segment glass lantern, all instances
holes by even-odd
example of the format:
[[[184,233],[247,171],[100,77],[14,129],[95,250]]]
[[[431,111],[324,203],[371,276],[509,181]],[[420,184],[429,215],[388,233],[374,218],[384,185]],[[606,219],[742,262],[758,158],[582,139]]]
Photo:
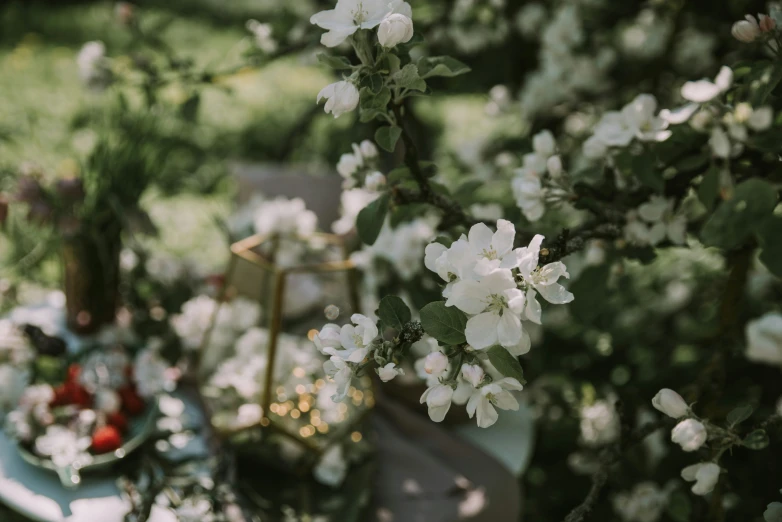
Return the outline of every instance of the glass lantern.
[[[325,323],[346,324],[358,310],[357,273],[341,237],[328,234],[314,234],[306,237],[270,236],[255,235],[233,244],[229,264],[213,321],[204,338],[201,358],[217,361],[202,378],[202,392],[209,408],[213,429],[242,455],[248,453],[295,475],[313,474],[323,482],[337,482],[334,469],[318,469],[336,460],[356,462],[371,450],[364,434],[366,418],[374,403],[371,379],[367,376],[356,378],[343,402],[333,402],[337,387],[323,372],[323,362],[328,358],[316,349],[313,338]],[[223,324],[230,321],[230,309],[248,298],[260,304],[260,325],[241,333],[233,343],[225,343]]]

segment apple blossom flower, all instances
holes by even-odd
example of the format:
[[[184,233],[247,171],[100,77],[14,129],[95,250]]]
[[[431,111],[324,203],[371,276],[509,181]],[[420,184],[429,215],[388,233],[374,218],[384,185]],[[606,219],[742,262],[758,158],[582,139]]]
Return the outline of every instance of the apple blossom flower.
[[[654,96],[647,94],[639,94],[636,98],[625,106],[622,110],[622,115],[631,128],[635,129],[635,137],[641,141],[648,142],[659,142],[664,141],[671,135],[671,131],[666,130],[668,126],[668,122],[656,115],[657,101]]]
[[[679,394],[672,390],[667,388],[664,388],[659,391],[652,400],[652,405],[659,411],[675,419],[680,418],[688,414],[689,408],[685,401]]]
[[[341,444],[334,444],[322,454],[319,461],[313,469],[313,475],[316,480],[321,483],[329,486],[336,487],[342,483],[348,471],[348,464],[343,453],[343,449]]]
[[[712,130],[711,135],[708,142],[714,156],[725,159],[731,157],[733,150],[730,139],[728,135],[723,128],[719,126],[715,126]]]
[[[748,322],[746,329],[747,346],[746,357],[752,361],[778,366],[782,366],[782,314],[774,312],[770,312],[761,317]]]
[[[246,27],[254,36],[256,46],[267,54],[272,54],[276,52],[278,48],[278,44],[272,35],[273,29],[271,25],[267,23],[261,23],[257,20],[251,19],[246,22]]]
[[[65,467],[90,458],[87,450],[91,443],[90,437],[80,437],[73,431],[61,425],[56,424],[47,427],[46,432],[35,439],[35,451],[39,454],[50,458],[53,464],[57,467]]]
[[[331,356],[330,359],[323,363],[323,368],[326,375],[332,379],[336,385],[336,389],[335,393],[331,398],[333,402],[339,402],[345,398],[353,377],[353,369],[343,359],[338,356]]]
[[[512,268],[515,264],[516,258],[512,251],[516,232],[514,224],[501,218],[497,223],[497,232],[492,232],[483,222],[472,226],[468,234],[468,243],[477,261],[474,267],[474,272],[479,276],[484,276],[499,268]]]
[[[404,375],[404,370],[396,366],[392,361],[381,368],[378,368],[377,371],[379,377],[383,382],[387,382],[394,379],[398,375]]]
[[[324,107],[325,112],[333,114],[335,119],[345,113],[355,110],[358,106],[360,99],[359,92],[355,85],[348,81],[341,81],[327,85],[318,94],[316,102],[320,102],[322,98],[327,100]]]
[[[619,437],[621,428],[618,416],[612,404],[606,400],[599,400],[590,405],[584,405],[580,411],[580,430],[581,440],[585,445],[595,447],[612,443]]]
[[[521,340],[522,332],[521,316],[525,302],[524,293],[518,289],[510,269],[498,269],[484,277],[480,281],[462,280],[455,283],[445,306],[455,306],[464,312],[473,315],[467,322],[465,332],[467,342],[477,350],[488,348],[498,343],[504,346],[514,346]]]
[[[411,18],[399,13],[392,13],[385,17],[381,22],[378,28],[378,40],[381,45],[386,48],[392,48],[401,43],[405,43],[411,40],[414,34],[413,22]]]
[[[733,72],[728,66],[723,66],[715,78],[714,82],[707,80],[702,80],[686,82],[681,89],[681,95],[686,100],[698,103],[704,103],[712,100],[730,88],[733,82]]]
[[[340,197],[340,201],[341,217],[336,221],[332,223],[331,228],[334,233],[340,235],[349,233],[355,227],[356,219],[360,211],[373,201],[379,197],[378,193],[360,188],[343,190]]]
[[[353,363],[359,363],[363,361],[369,353],[372,342],[378,335],[378,329],[374,321],[363,315],[359,314],[352,314],[351,321],[355,324],[347,324],[342,326],[340,332],[340,341],[344,350],[331,353],[332,356],[336,356]]]
[[[517,205],[522,211],[526,219],[532,222],[537,221],[542,217],[545,211],[545,193],[540,178],[534,175],[530,175],[528,170],[520,169],[516,171],[518,175],[512,180],[512,189]]]
[[[461,374],[464,380],[468,382],[472,387],[477,388],[480,386],[485,376],[485,373],[482,367],[478,365],[465,364],[462,365]]]
[[[697,495],[706,495],[712,491],[719,480],[720,468],[716,463],[699,463],[684,468],[681,472],[681,477],[686,481],[695,483],[690,490]]]
[[[782,503],[778,502],[773,502],[768,504],[766,509],[763,514],[765,522],[782,522]]]
[[[84,44],[79,52],[76,60],[79,70],[80,77],[87,87],[94,90],[103,90],[113,81],[113,75],[108,63],[105,44],[100,41],[92,41]]]
[[[761,31],[766,33],[773,31],[776,27],[776,20],[770,16],[765,14],[758,14],[759,22],[759,27]]]
[[[684,451],[689,452],[695,451],[701,447],[706,441],[708,436],[705,426],[700,422],[694,419],[685,419],[678,423],[673,429],[671,433],[671,441],[680,445]]]
[[[438,383],[428,388],[422,395],[420,399],[421,404],[426,403],[428,407],[428,413],[432,421],[437,422],[441,422],[449,410],[452,402],[454,391],[451,386]]]
[[[598,136],[593,135],[582,143],[582,152],[586,158],[595,160],[603,158],[607,153],[608,149],[608,145],[603,142]]]
[[[336,7],[332,10],[321,11],[310,18],[310,22],[328,31],[321,36],[321,43],[328,47],[335,47],[343,42],[357,31],[363,29],[372,29],[380,24],[388,15],[398,13],[412,19],[412,9],[408,3],[402,0],[338,0]]]
[[[386,183],[386,177],[380,172],[376,171],[371,173],[366,177],[365,182],[365,187],[369,190],[374,191],[378,191],[385,187]]]
[[[443,375],[443,374],[447,369],[449,361],[447,356],[440,351],[433,351],[424,358],[424,369],[427,374],[437,378]]]
[[[773,122],[773,109],[769,106],[765,106],[752,109],[752,113],[747,120],[747,124],[753,131],[760,132],[767,130],[770,128]]]
[[[341,155],[336,167],[337,170],[340,175],[347,180],[357,172],[363,165],[363,160],[361,155],[358,155],[349,153],[345,153]],[[350,185],[343,187],[346,188],[354,188]]]
[[[372,159],[378,157],[378,149],[372,141],[368,140],[363,140],[359,145],[359,149],[362,156],[366,159]]]
[[[477,422],[479,427],[486,428],[494,424],[498,418],[498,414],[495,407],[505,410],[518,410],[518,402],[514,396],[507,390],[520,390],[523,388],[519,381],[513,378],[506,377],[483,386],[475,391],[470,398],[467,404],[467,412],[470,418],[477,414]]]
[[[732,36],[738,40],[745,43],[750,43],[756,40],[760,34],[761,30],[757,20],[753,15],[746,15],[744,20],[741,20],[734,23],[731,29]]]
[[[138,394],[143,398],[148,399],[153,397],[164,391],[173,389],[174,385],[174,375],[171,371],[170,364],[160,355],[156,346],[151,345],[138,353],[135,358],[133,368],[134,368],[133,377]]]
[[[637,484],[628,492],[622,492],[615,496],[613,500],[613,506],[615,511],[624,522],[655,522],[660,519],[667,506],[668,502],[669,493],[652,482],[642,482]]]
[[[527,289],[525,314],[529,320],[540,324],[540,306],[535,299],[536,292],[549,302],[553,304],[563,304],[571,302],[574,298],[573,294],[566,290],[558,281],[560,277],[570,278],[565,265],[559,261],[538,268],[540,249],[544,237],[539,234],[534,236],[529,245],[517,250],[519,272],[527,285]]]
[[[256,233],[266,236],[276,235],[306,237],[312,235],[317,229],[317,217],[315,213],[306,209],[306,203],[300,198],[287,199],[281,195],[274,199],[266,201],[259,206],[255,214],[255,229]]]
[[[635,135],[636,130],[620,111],[610,111],[605,113],[595,127],[594,132],[594,136],[604,144],[609,147],[624,147],[630,144]]]

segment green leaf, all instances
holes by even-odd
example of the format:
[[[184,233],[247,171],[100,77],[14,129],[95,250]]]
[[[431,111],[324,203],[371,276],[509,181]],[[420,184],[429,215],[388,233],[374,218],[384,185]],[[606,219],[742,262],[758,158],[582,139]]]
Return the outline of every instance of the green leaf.
[[[782,235],[782,216],[774,215],[764,221],[756,232],[757,237],[762,249],[759,259],[766,267],[771,272],[778,277],[782,278],[782,241],[779,240]]]
[[[397,205],[392,211],[390,217],[390,224],[392,228],[395,228],[402,223],[409,222],[425,214],[431,208],[428,203],[409,203],[411,204]]]
[[[180,109],[182,117],[185,121],[190,122],[195,122],[197,118],[199,106],[200,106],[200,95],[197,93],[191,96],[181,105]]]
[[[389,198],[389,194],[384,194],[372,202],[359,212],[356,223],[358,234],[362,242],[368,245],[373,245],[379,234],[382,227],[388,210]]]
[[[398,167],[389,172],[386,177],[388,185],[395,185],[411,178],[411,174],[408,167]]]
[[[698,198],[708,211],[712,210],[719,193],[720,171],[716,166],[712,166],[703,176],[703,177],[697,191]]]
[[[393,152],[396,148],[396,144],[400,137],[402,132],[401,128],[397,126],[384,126],[376,130],[375,137],[375,141],[380,147],[389,152]]]
[[[491,363],[497,370],[505,376],[517,379],[522,384],[527,383],[524,379],[523,370],[521,365],[516,357],[509,353],[507,349],[501,346],[494,346],[488,350],[488,356]]]
[[[768,97],[782,80],[782,61],[776,60],[763,74],[760,79],[761,86],[756,91],[751,103],[755,107],[760,106],[766,103]]]
[[[426,90],[426,83],[419,75],[418,67],[413,64],[408,64],[398,72],[392,75],[392,79],[396,82],[398,86],[402,88],[415,90],[423,92]]]
[[[444,301],[435,301],[423,307],[420,312],[422,326],[426,332],[440,342],[446,345],[454,345],[461,344],[466,342],[464,331],[467,323],[467,316],[461,311],[455,307],[446,307]]]
[[[376,314],[384,326],[396,329],[397,331],[401,331],[402,327],[411,320],[412,316],[410,310],[401,298],[394,296],[386,296],[380,302]]]
[[[609,293],[607,290],[608,279],[610,275],[610,263],[607,262],[600,265],[586,268],[575,282],[571,285],[570,290],[576,297],[570,305],[570,308],[575,317],[589,324],[596,319],[604,308],[604,304]]]
[[[470,72],[472,70],[467,65],[453,58],[446,56],[438,57],[424,57],[419,60],[417,64],[418,70],[420,77],[424,79],[437,76],[444,77],[453,77]]]
[[[727,416],[726,419],[730,425],[732,427],[748,419],[753,413],[754,409],[751,405],[746,404],[737,407],[730,411]]]
[[[761,450],[765,448],[769,445],[769,438],[765,430],[761,429],[757,429],[750,433],[743,439],[742,444],[746,448],[754,450]]]
[[[391,100],[391,93],[389,89],[385,87],[376,92],[367,87],[365,87],[360,90],[360,106],[362,110],[373,110],[386,111],[388,104]]]
[[[331,68],[336,70],[340,70],[351,69],[352,67],[351,63],[345,57],[339,56],[333,56],[322,52],[317,54],[317,58],[319,62]]]
[[[627,174],[636,178],[643,184],[653,189],[657,192],[662,192],[664,189],[664,181],[662,177],[662,173],[657,169],[657,157],[653,151],[648,150],[639,155],[633,155],[627,150],[616,157],[616,163],[620,170]]]
[[[385,55],[388,62],[389,72],[393,73],[399,70],[401,65],[401,62],[399,57],[392,53]]]
[[[736,187],[732,198],[721,203],[705,224],[701,233],[701,240],[708,246],[713,246],[725,249],[731,249],[741,246],[748,238],[772,213],[777,203],[776,191],[772,185],[765,181],[757,179],[750,179],[740,184]]]

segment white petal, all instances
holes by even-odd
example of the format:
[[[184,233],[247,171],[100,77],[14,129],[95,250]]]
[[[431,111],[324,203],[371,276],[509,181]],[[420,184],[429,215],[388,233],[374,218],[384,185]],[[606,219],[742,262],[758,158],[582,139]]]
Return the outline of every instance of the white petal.
[[[482,428],[487,428],[493,425],[498,420],[498,413],[489,401],[484,397],[482,397],[477,406],[477,425]]]
[[[437,422],[441,422],[445,417],[451,406],[451,402],[443,406],[431,407],[428,408],[428,413],[432,421]]]
[[[504,391],[497,394],[495,394],[493,401],[494,405],[503,410],[509,410],[518,411],[519,405],[517,400],[510,392]]]
[[[554,283],[547,285],[537,285],[535,287],[542,297],[552,304],[563,304],[568,303],[574,300],[574,295],[558,283]]]
[[[475,349],[483,349],[497,344],[498,338],[498,324],[500,320],[500,316],[491,312],[487,312],[475,316],[469,319],[466,325],[465,334],[467,342]]]
[[[426,268],[433,272],[438,273],[438,269],[436,265],[436,261],[447,251],[447,247],[439,243],[431,243],[426,246],[425,251],[425,257],[424,262]]]
[[[719,88],[721,92],[728,90],[731,86],[733,82],[733,72],[730,68],[726,66],[722,66],[718,74],[715,78],[715,85]]]
[[[497,335],[499,343],[505,347],[514,346],[520,342],[522,334],[522,328],[520,318],[506,309],[505,312],[500,319],[497,329]]]
[[[466,280],[468,281],[459,281],[454,284],[450,292],[450,296],[446,302],[446,306],[455,306],[464,312],[470,314],[477,314],[482,312],[486,309],[486,304],[485,300],[489,293],[485,287],[479,282]]]
[[[511,251],[515,237],[515,226],[510,222],[501,218],[497,223],[497,232],[493,235],[491,243],[494,249],[501,258]]]
[[[537,324],[541,324],[541,314],[542,312],[540,304],[536,301],[536,295],[537,295],[535,290],[531,289],[527,291],[526,300],[527,302],[525,310],[525,314],[528,320],[532,322]]]
[[[511,355],[518,356],[523,355],[529,352],[531,347],[531,341],[528,333],[522,327],[522,335],[521,339],[517,345],[513,346],[505,347]]]
[[[523,389],[523,387],[517,379],[509,377],[506,377],[498,380],[493,384],[499,385],[502,389],[513,390],[518,391]]]
[[[483,223],[478,223],[471,228],[468,235],[470,246],[478,253],[491,248],[491,243],[493,234],[489,227]]]
[[[695,103],[691,103],[672,110],[664,109],[660,111],[659,116],[661,118],[670,124],[674,125],[683,123],[689,120],[690,117],[701,107]]]
[[[703,103],[711,100],[720,94],[721,90],[719,86],[707,80],[700,80],[696,81],[686,82],[681,89],[681,95],[686,100],[698,103]]]

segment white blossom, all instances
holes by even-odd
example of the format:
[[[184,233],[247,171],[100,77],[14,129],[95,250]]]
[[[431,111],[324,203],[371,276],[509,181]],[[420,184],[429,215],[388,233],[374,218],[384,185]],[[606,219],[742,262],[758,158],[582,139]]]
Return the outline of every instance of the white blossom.
[[[461,372],[462,378],[470,384],[473,388],[479,388],[485,376],[485,372],[481,366],[468,364],[462,364]]]
[[[712,491],[719,480],[720,468],[716,463],[699,463],[684,468],[681,473],[681,477],[686,481],[691,482],[695,482],[691,489],[694,494],[699,495],[706,495]]]
[[[323,367],[325,373],[333,380],[336,385],[336,393],[331,398],[333,402],[338,402],[345,398],[349,387],[353,377],[353,370],[344,360],[337,356],[332,356],[328,361],[324,362]]]
[[[310,18],[310,22],[329,31],[321,36],[321,43],[328,47],[334,47],[340,44],[357,31],[361,29],[372,29],[380,24],[389,14],[398,13],[412,19],[412,10],[409,4],[401,0],[338,0],[336,7],[332,10],[321,11]]]
[[[522,211],[526,219],[532,222],[537,221],[542,217],[545,211],[545,192],[539,177],[531,174],[527,169],[519,169],[516,176],[512,181],[512,189],[517,205]]]
[[[454,390],[451,386],[438,383],[428,388],[422,395],[420,401],[421,404],[426,403],[428,407],[428,413],[432,421],[437,422],[441,422],[449,410],[452,402],[452,398],[454,394]]]
[[[782,314],[774,312],[770,312],[761,317],[748,322],[746,329],[747,346],[746,355],[749,360],[776,366],[782,366]]]
[[[509,390],[521,390],[522,386],[519,381],[513,378],[506,377],[483,386],[472,394],[467,404],[467,412],[470,417],[477,416],[477,423],[479,427],[484,428],[492,426],[498,419],[498,414],[495,407],[505,410],[518,410],[518,402]]]
[[[712,100],[730,88],[733,82],[733,72],[728,66],[723,66],[715,78],[714,82],[707,80],[702,80],[686,82],[682,87],[681,92],[682,97],[687,100],[698,103],[704,103]]]
[[[348,81],[341,81],[327,85],[318,94],[316,102],[320,102],[322,98],[327,100],[324,107],[325,112],[333,114],[335,119],[345,113],[355,110],[358,106],[360,99],[359,92],[355,85]]]
[[[580,412],[581,419],[580,424],[581,439],[587,446],[599,446],[611,443],[619,437],[620,431],[620,425],[618,417],[613,406],[607,401],[603,400],[599,400],[591,405],[583,406]]]
[[[746,15],[745,20],[741,20],[734,23],[731,29],[731,34],[738,40],[745,43],[751,43],[757,39],[761,32],[757,19],[751,15]]]
[[[39,454],[50,458],[53,464],[58,467],[65,467],[89,458],[87,451],[91,443],[90,437],[80,437],[73,431],[61,425],[56,424],[47,427],[46,432],[35,439],[35,451]]]
[[[635,99],[625,106],[622,110],[622,115],[632,129],[634,129],[635,137],[641,141],[648,142],[658,142],[665,141],[672,133],[667,130],[668,122],[656,115],[657,101],[654,96],[647,94],[639,94]]]
[[[528,319],[540,325],[540,307],[535,298],[536,292],[549,302],[553,304],[565,304],[571,302],[574,298],[573,294],[566,290],[558,281],[560,277],[570,278],[564,263],[558,261],[538,268],[540,250],[544,237],[538,234],[534,236],[530,243],[527,247],[523,247],[517,251],[519,271],[527,285],[526,304],[525,313]]]
[[[381,22],[378,28],[378,40],[381,45],[386,48],[392,48],[401,43],[405,43],[411,40],[414,34],[413,22],[411,18],[399,13],[392,13],[385,17]]]
[[[666,388],[659,391],[652,400],[652,405],[659,411],[675,419],[677,419],[687,415],[689,411],[689,407],[681,396],[673,390]]]
[[[278,45],[276,41],[272,36],[273,32],[272,26],[267,23],[261,23],[257,20],[251,19],[246,22],[246,27],[254,36],[256,46],[264,52],[268,54],[272,54],[276,52],[278,48]]]
[[[307,210],[305,202],[300,198],[289,199],[280,196],[274,199],[266,201],[258,207],[255,216],[255,227],[256,233],[266,236],[276,235],[306,237],[312,235],[317,229],[317,217],[314,212]]]
[[[106,57],[106,51],[105,44],[100,41],[91,41],[84,44],[79,52],[76,60],[79,69],[79,73],[82,80],[90,89],[101,90],[108,86],[112,80],[112,73]]]
[[[380,194],[360,188],[356,188],[343,191],[340,198],[341,217],[333,223],[331,227],[333,232],[340,235],[349,233],[355,227],[356,219],[360,211],[377,198]]]
[[[446,302],[446,306],[455,306],[464,312],[473,315],[467,322],[465,332],[467,341],[474,349],[485,349],[498,343],[504,346],[515,346],[521,339],[522,333],[521,314],[524,310],[525,300],[524,294],[518,287],[509,269],[501,269],[493,272],[477,281],[463,280],[454,284],[452,291]]]
[[[668,493],[653,482],[642,482],[637,484],[628,492],[622,492],[615,496],[613,500],[613,505],[614,509],[624,522],[655,522],[660,519],[668,503]]]
[[[397,367],[395,363],[391,362],[384,366],[377,369],[378,376],[383,382],[387,382],[394,379],[398,375],[404,375],[404,372],[402,368]]]
[[[689,452],[695,451],[701,447],[707,440],[707,432],[705,426],[700,422],[694,419],[685,419],[678,423],[673,429],[671,433],[671,441],[680,445],[684,451]]]
[[[424,358],[424,369],[427,374],[437,378],[443,375],[447,370],[449,362],[447,356],[440,351],[433,351]]]
[[[337,487],[342,483],[347,473],[348,468],[348,464],[343,454],[343,449],[341,444],[334,444],[327,450],[323,454],[313,470],[313,475],[317,481],[328,486]]]
[[[360,152],[364,159],[372,159],[378,157],[378,149],[372,141],[368,140],[364,140],[360,143],[359,148]]]
[[[386,177],[381,172],[375,171],[369,174],[368,174],[365,180],[365,185],[368,190],[374,191],[378,191],[385,187],[386,183]]]
[[[153,397],[163,391],[172,389],[174,382],[169,363],[161,357],[158,351],[155,347],[151,346],[138,353],[134,361],[134,367],[133,378],[135,382],[138,394],[142,397],[148,399]]]
[[[629,212],[627,216],[627,223],[624,231],[625,239],[634,244],[655,246],[667,238],[674,244],[683,244],[686,240],[686,231],[687,223],[686,216],[674,211],[675,200],[654,195],[649,201],[639,206],[637,210]]]

